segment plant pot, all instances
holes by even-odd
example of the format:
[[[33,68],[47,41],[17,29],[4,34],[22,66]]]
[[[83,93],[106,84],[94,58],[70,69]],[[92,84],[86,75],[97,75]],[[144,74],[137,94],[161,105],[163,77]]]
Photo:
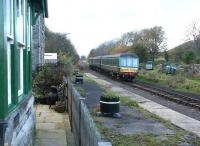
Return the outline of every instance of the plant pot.
[[[75,78],[75,83],[79,83],[83,84],[83,75],[81,74],[77,74]]]
[[[101,113],[105,113],[110,114],[119,113],[120,105],[120,103],[119,98],[108,98],[101,96],[100,99],[100,111]]]

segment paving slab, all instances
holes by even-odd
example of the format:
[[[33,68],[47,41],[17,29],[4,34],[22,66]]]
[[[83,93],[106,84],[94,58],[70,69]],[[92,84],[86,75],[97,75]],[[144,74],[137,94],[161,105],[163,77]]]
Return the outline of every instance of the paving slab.
[[[85,75],[93,79],[99,84],[104,86],[114,91],[119,93],[121,95],[130,97],[133,100],[137,101],[139,105],[140,106],[144,108],[146,110],[164,119],[169,121],[175,125],[185,130],[195,134],[200,137],[200,121],[199,121],[187,116],[175,111],[168,108],[157,103],[147,99],[141,96],[127,90],[121,87],[111,84],[108,82],[99,78],[96,76],[90,73],[85,73]]]
[[[49,106],[47,105],[37,105],[35,106],[36,116],[36,131],[35,142],[35,146],[67,146],[66,125],[67,124],[69,124],[68,114],[58,113],[53,110],[54,109],[49,109]]]

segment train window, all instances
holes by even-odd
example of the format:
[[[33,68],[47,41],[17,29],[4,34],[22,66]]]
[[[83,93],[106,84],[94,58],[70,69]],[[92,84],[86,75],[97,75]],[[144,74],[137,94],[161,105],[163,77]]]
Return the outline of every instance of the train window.
[[[127,66],[127,61],[126,57],[120,57],[120,66],[124,67]]]
[[[131,56],[127,56],[127,66],[129,67],[133,67],[133,58]]]
[[[133,67],[139,67],[139,62],[138,58],[133,58]]]

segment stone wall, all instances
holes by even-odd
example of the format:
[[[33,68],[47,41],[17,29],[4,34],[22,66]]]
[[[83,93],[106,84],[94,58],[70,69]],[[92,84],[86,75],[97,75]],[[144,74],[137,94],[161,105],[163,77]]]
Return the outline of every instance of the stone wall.
[[[45,28],[44,19],[43,15],[40,15],[37,20],[36,24],[33,27],[33,39],[32,46],[33,44],[32,51],[32,69],[35,70],[37,66],[40,66],[44,64],[44,57],[45,41]]]
[[[33,146],[33,141],[35,126],[35,114],[33,105],[34,101],[34,97],[32,96],[30,96],[30,97],[21,102],[19,106],[13,111],[10,114],[6,119],[6,120],[2,122],[0,120],[0,146]]]

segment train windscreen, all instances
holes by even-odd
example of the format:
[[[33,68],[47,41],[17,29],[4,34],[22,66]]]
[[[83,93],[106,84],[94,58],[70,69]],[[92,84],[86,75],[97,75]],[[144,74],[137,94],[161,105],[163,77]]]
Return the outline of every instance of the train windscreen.
[[[138,68],[139,63],[138,62],[138,58],[135,58],[131,56],[122,56],[124,57],[120,57],[120,66],[123,67],[131,67]]]

